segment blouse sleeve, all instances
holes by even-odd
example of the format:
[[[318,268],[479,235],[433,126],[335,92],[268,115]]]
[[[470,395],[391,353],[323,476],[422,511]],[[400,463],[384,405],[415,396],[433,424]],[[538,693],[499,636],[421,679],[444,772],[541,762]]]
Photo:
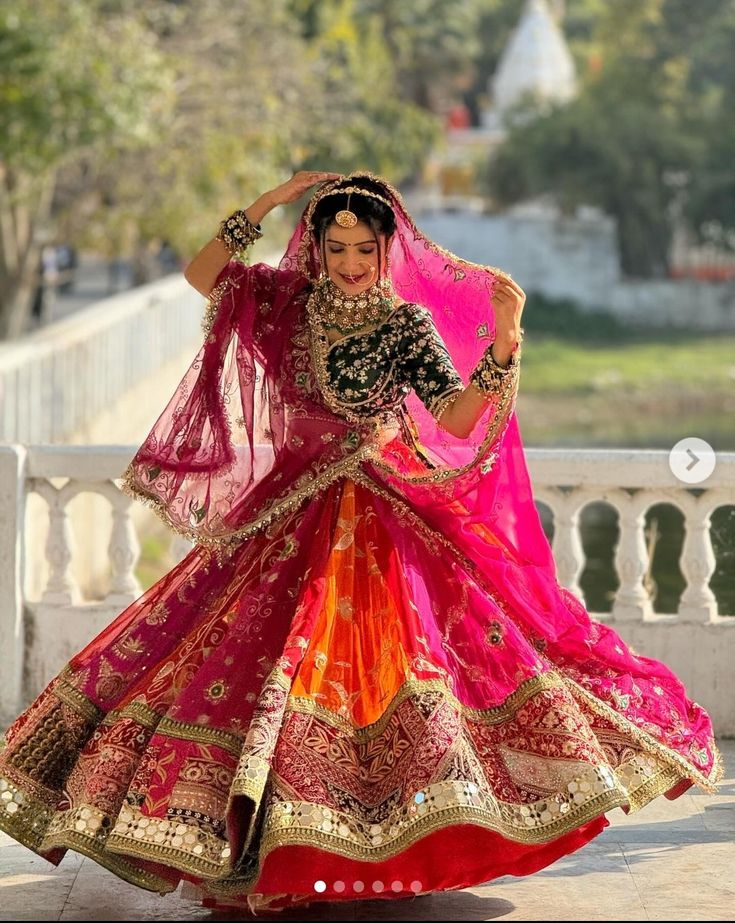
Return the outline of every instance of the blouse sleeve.
[[[434,418],[438,420],[444,410],[464,389],[464,384],[459,373],[455,368],[446,346],[434,322],[430,312],[424,307],[414,306],[407,323],[402,342],[401,363],[405,378]]]

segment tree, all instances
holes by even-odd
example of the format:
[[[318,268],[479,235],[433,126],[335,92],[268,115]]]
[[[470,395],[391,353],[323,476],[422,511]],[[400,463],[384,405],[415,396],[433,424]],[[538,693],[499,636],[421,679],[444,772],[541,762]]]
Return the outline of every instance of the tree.
[[[106,242],[111,254],[124,240],[133,253],[143,254],[154,240],[166,238],[182,256],[192,254],[215,232],[220,217],[245,204],[298,169],[326,169],[346,172],[359,167],[387,173],[399,181],[418,169],[437,134],[434,117],[393,96],[393,67],[374,31],[357,28],[350,3],[338,3],[328,16],[278,0],[266,5],[253,0],[242,0],[235,6],[224,0],[209,0],[208,4],[138,1],[134,11],[157,36],[157,46],[174,75],[175,117],[168,122],[157,146],[148,148],[121,146],[104,159],[97,158],[65,175],[76,207],[68,212],[73,233],[98,248]],[[296,207],[268,216],[270,235],[284,237]]]
[[[24,331],[37,281],[40,250],[44,235],[48,235],[54,193],[59,171],[74,159],[125,140],[129,144],[152,145],[155,141],[157,124],[166,117],[169,76],[148,31],[131,18],[104,11],[102,0],[69,0],[63,4],[54,0],[1,0],[0,5],[0,241],[0,337],[15,337]]]
[[[589,66],[581,69],[581,95],[569,105],[543,109],[528,101],[516,114],[509,135],[488,166],[487,188],[496,202],[502,205],[541,194],[551,194],[566,211],[584,203],[597,205],[616,218],[623,270],[631,276],[661,276],[667,274],[674,208],[685,195],[684,212],[700,235],[712,217],[734,230],[732,162],[733,158],[732,105],[733,65],[730,51],[735,35],[735,16],[733,0],[704,0],[693,18],[690,5],[678,0],[623,0],[605,5],[583,43]],[[577,0],[576,9],[588,0]]]
[[[219,218],[250,201],[299,167],[306,134],[303,99],[311,78],[303,42],[281,3],[260,4],[255,0],[243,0],[236,5],[222,0],[211,0],[207,3],[128,2],[125,9],[146,25],[172,78],[172,117],[163,124],[156,144],[147,147],[120,145],[103,158],[93,156],[66,173],[67,201],[73,198],[77,206],[66,213],[71,232],[83,242],[113,256],[123,244],[137,264],[153,243],[165,239],[182,255],[192,254],[216,233]]]
[[[439,122],[435,115],[411,99],[401,78],[400,59],[393,54],[385,39],[385,24],[368,0],[323,0],[317,6],[310,0],[292,0],[292,8],[300,17],[303,33],[309,36],[309,59],[313,66],[309,105],[310,129],[306,140],[303,166],[307,169],[323,169],[326,162],[329,169],[345,172],[361,167],[385,174],[398,182],[417,173],[439,135]]]

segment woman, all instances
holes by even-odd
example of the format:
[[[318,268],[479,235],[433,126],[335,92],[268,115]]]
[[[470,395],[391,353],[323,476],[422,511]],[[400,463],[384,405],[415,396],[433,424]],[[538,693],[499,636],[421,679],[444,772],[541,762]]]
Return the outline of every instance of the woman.
[[[661,793],[674,799],[694,783],[712,792],[721,772],[709,718],[664,665],[635,653],[607,626],[593,622],[579,601],[557,583],[553,559],[534,504],[515,413],[524,293],[502,271],[467,263],[435,246],[418,231],[393,187],[370,174],[301,173],[229,218],[187,268],[186,277],[209,299],[203,347],[124,476],[124,489],[151,504],[171,527],[197,542],[191,553],[82,650],[10,729],[1,767],[3,829],[54,863],[73,847],[143,888],[166,892],[182,880],[195,884],[206,903],[277,909],[317,900],[399,897],[472,885],[503,875],[530,873],[579,848],[603,830],[612,807],[636,810]],[[319,182],[278,268],[229,259],[261,235],[259,224],[272,207],[294,200]]]

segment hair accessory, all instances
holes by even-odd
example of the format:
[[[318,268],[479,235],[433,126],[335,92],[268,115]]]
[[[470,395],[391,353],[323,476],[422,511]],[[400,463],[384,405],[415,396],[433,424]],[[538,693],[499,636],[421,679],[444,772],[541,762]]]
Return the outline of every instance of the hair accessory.
[[[350,210],[350,199],[353,192],[349,192],[346,209],[338,211],[335,216],[335,220],[338,225],[343,228],[354,228],[358,222],[358,219],[355,213]]]
[[[370,190],[355,186],[349,186],[347,187],[337,188],[331,189],[319,195],[319,199],[329,196],[339,194],[348,194],[348,198],[347,209],[337,213],[335,220],[341,215],[351,215],[355,217],[355,224],[357,220],[353,212],[349,211],[349,203],[352,192],[353,193],[374,198],[378,200],[392,210],[392,204],[383,196]]]

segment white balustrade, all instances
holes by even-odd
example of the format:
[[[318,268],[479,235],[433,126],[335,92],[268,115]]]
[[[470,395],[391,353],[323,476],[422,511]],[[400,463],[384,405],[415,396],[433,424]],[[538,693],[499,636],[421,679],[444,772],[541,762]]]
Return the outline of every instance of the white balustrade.
[[[18,340],[0,343],[0,443],[62,443],[87,430],[120,399],[149,378],[154,378],[165,364],[190,351],[192,357],[200,342],[204,299],[179,273],[107,298]]]
[[[112,571],[110,590],[106,602],[122,607],[127,606],[141,595],[142,588],[135,575],[135,567],[140,556],[140,546],[137,534],[132,521],[131,510],[135,501],[127,495],[121,493],[115,485],[107,483],[98,491],[109,499],[112,510],[113,520],[109,548],[109,554]]]
[[[620,536],[616,552],[616,566],[621,582],[615,598],[613,613],[616,618],[632,621],[641,618],[650,618],[653,612],[650,598],[644,586],[643,579],[648,569],[649,562],[644,533],[645,515],[652,498],[648,492],[643,491],[632,497],[619,492],[615,496],[614,504],[619,512]]]
[[[735,659],[735,613],[721,613],[709,584],[716,566],[710,531],[712,513],[721,506],[735,506],[735,453],[719,453],[714,473],[694,490],[678,481],[669,469],[666,451],[528,449],[527,456],[536,500],[549,506],[554,518],[553,547],[559,582],[581,598],[580,580],[586,564],[579,523],[588,504],[604,502],[617,512],[619,532],[614,558],[619,584],[610,612],[590,614],[613,625],[627,642],[646,655],[663,660],[681,676],[693,696],[711,711],[719,734],[735,733],[735,711],[731,694],[731,666]],[[0,523],[0,628],[4,642],[4,665],[0,677],[0,718],[11,718],[75,653],[143,592],[134,574],[141,550],[131,514],[142,506],[121,493],[116,484],[137,446],[13,446],[0,446],[0,497],[5,515]],[[644,581],[649,565],[644,527],[647,510],[660,503],[673,503],[683,514],[686,533],[679,566],[686,582],[677,613],[656,613]],[[103,499],[110,512],[108,551],[111,577],[103,599],[86,600],[74,576],[74,537],[67,508],[74,498],[91,494]],[[45,544],[27,541],[26,497],[32,493],[43,499],[48,509],[48,534]],[[32,561],[24,561],[24,550],[45,557],[46,583],[28,599],[24,577]],[[180,561],[191,546],[172,531],[170,561]]]

